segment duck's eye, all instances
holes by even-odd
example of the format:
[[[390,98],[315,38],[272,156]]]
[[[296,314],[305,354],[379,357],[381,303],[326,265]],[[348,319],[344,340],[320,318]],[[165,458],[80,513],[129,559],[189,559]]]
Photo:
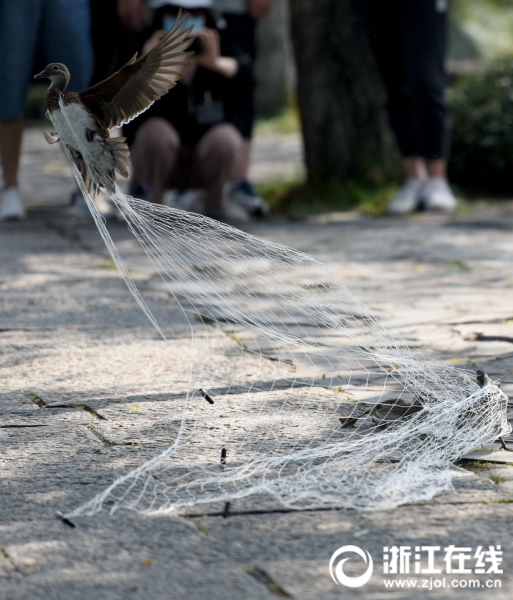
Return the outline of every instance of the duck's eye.
[[[53,68],[54,71],[58,71],[59,70],[58,66],[54,65]]]

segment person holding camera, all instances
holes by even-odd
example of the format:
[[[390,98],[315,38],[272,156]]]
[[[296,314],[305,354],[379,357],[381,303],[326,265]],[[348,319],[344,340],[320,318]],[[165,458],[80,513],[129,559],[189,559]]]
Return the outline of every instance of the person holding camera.
[[[153,33],[144,45],[143,52],[150,51],[175,24],[181,8],[187,10],[194,40],[191,48],[194,52],[189,67],[177,86],[125,129],[131,148],[134,182],[150,202],[163,203],[165,191],[169,189],[179,190],[172,205],[179,208],[201,212],[219,220],[246,221],[249,215],[243,208],[229,201],[227,190],[235,172],[243,149],[243,137],[230,120],[230,82],[243,66],[237,59],[237,49],[224,45],[210,10],[212,0],[150,0],[149,6],[156,9],[153,21]]]

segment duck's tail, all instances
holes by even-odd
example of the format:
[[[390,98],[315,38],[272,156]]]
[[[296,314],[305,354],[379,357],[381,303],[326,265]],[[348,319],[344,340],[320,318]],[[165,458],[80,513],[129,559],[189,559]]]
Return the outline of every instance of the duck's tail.
[[[109,194],[115,193],[116,172],[125,178],[129,178],[129,167],[130,163],[129,154],[129,149],[126,143],[126,138],[118,137],[105,140],[109,146],[114,160],[114,169],[107,171],[103,170],[96,164],[85,160],[81,153],[67,145],[72,158],[76,165],[81,175],[88,192],[93,196],[103,189]]]

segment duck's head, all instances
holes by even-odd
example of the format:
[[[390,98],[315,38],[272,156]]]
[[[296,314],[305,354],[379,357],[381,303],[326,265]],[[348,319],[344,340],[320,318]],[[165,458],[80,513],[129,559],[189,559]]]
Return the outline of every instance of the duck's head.
[[[65,65],[61,63],[50,63],[42,72],[34,76],[34,79],[42,79],[49,78],[52,83],[52,87],[56,87],[62,91],[67,87],[70,77],[70,73]]]

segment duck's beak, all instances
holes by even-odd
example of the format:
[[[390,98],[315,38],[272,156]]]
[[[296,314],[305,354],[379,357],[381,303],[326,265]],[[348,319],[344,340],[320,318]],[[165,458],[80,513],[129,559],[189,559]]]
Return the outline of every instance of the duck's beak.
[[[40,73],[35,75],[34,78],[35,79],[44,79],[48,77],[46,70],[46,69]]]

